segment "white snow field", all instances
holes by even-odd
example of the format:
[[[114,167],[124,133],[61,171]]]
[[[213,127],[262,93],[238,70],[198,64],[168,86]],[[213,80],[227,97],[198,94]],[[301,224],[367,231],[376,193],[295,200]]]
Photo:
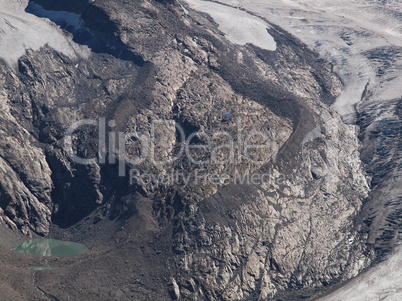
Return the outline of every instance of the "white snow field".
[[[261,48],[272,51],[276,50],[276,43],[272,36],[266,31],[270,26],[265,21],[239,9],[234,8],[209,1],[199,0],[185,0],[192,9],[209,14],[213,18],[215,22],[219,24],[219,29],[226,35],[227,39],[236,44],[243,45],[249,43]]]
[[[402,73],[402,57],[400,52],[394,56],[392,64],[384,60],[390,59],[382,56],[373,54],[374,51],[387,47],[391,50],[396,47],[402,47],[402,0],[396,0],[268,0],[219,0],[219,2],[254,13],[282,27],[300,39],[335,65],[346,86],[343,92],[333,106],[344,118],[348,123],[353,123],[355,107],[361,100],[362,94],[366,87],[374,94],[372,100],[381,101],[399,97],[402,95],[401,77]],[[379,76],[378,71],[385,72]]]
[[[48,45],[54,49],[68,56],[73,58],[77,56],[87,56],[89,51],[86,47],[80,46],[75,43],[57,26],[52,22],[47,19],[37,17],[24,11],[28,4],[28,0],[0,0],[0,58],[4,59],[9,66],[15,67],[17,63],[18,58],[25,54],[27,49],[38,50],[43,46]]]

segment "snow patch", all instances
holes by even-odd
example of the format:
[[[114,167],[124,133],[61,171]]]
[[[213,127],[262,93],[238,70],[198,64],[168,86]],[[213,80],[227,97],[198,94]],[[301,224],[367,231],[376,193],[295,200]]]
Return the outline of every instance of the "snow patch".
[[[192,9],[209,14],[213,18],[215,22],[219,24],[219,28],[231,42],[239,45],[252,44],[260,48],[272,51],[276,51],[276,43],[272,36],[266,30],[271,27],[261,19],[241,10],[209,1],[197,0],[185,0]]]
[[[48,45],[57,51],[62,53],[71,58],[75,58],[79,56],[87,57],[90,52],[88,48],[79,45],[73,42],[71,38],[66,36],[64,32],[59,27],[49,20],[40,18],[24,11],[28,4],[28,0],[0,0],[0,58],[4,60],[10,67],[15,67],[19,58],[26,53],[26,49],[38,50],[43,46]],[[74,25],[78,25],[71,17],[71,15],[64,15],[68,16],[67,20],[72,21]]]
[[[384,262],[368,270],[364,273],[350,281],[341,288],[326,296],[319,299],[321,301],[337,301],[342,300],[365,301],[378,301],[382,300],[393,301],[398,301],[402,300],[401,280],[402,274],[402,248],[399,248],[396,253]]]
[[[47,18],[51,20],[55,23],[64,27],[71,27],[72,31],[78,31],[84,27],[84,22],[80,15],[75,13],[64,11],[50,11],[45,9],[41,6],[35,3],[30,3],[28,7],[28,12],[32,12],[35,15],[42,18]]]

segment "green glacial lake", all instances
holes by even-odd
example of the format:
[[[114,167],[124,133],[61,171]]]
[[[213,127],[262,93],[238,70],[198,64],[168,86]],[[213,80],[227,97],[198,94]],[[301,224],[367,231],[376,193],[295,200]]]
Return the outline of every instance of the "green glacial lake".
[[[74,242],[64,241],[53,239],[34,239],[21,242],[14,250],[15,253],[22,253],[43,256],[68,257],[74,256],[86,253],[89,249],[85,245],[78,243]]]

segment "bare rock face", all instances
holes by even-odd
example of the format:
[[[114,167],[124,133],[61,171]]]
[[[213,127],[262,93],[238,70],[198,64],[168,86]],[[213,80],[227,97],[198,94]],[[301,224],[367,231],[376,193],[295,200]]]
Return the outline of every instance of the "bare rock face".
[[[46,46],[37,51],[29,51],[19,59],[17,69],[1,64],[1,102],[0,193],[0,221],[25,233],[47,234],[52,224],[68,228],[100,208],[103,216],[97,218],[126,219],[145,218],[156,237],[162,235],[170,238],[171,283],[156,289],[169,293],[173,299],[196,300],[264,300],[281,295],[284,291],[320,287],[352,277],[369,264],[371,259],[363,237],[353,222],[369,190],[359,157],[355,128],[342,123],[340,117],[328,107],[341,89],[341,83],[329,66],[289,34],[274,26],[269,31],[278,44],[275,52],[260,49],[252,45],[240,46],[230,44],[207,16],[192,11],[186,14],[178,3],[145,1],[58,1],[36,0],[45,10],[68,11],[80,14],[84,24],[80,30],[64,27],[78,44],[83,44],[93,50],[89,58],[71,59]],[[142,213],[139,199],[149,201],[152,212]],[[82,165],[72,155],[89,160]]]
[[[46,161],[43,151],[27,130],[19,122],[13,115],[13,108],[9,100],[13,91],[2,90],[1,101],[2,105],[1,116],[1,131],[2,137],[0,150],[1,194],[2,219],[13,229],[19,228],[23,233],[28,234],[32,231],[45,234],[47,233],[50,223],[52,201],[51,196],[52,186],[51,175],[52,173]],[[14,89],[21,82],[14,76],[15,83],[9,88]],[[27,108],[23,113],[29,118],[31,113]],[[2,87],[7,87],[7,83],[3,78],[2,83]]]

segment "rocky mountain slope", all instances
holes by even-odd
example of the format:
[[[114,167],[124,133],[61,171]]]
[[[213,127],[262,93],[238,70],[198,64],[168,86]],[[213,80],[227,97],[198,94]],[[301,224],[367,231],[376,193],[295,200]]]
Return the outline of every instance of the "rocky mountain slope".
[[[0,281],[6,299],[37,300],[171,300],[296,300],[313,296],[324,287],[350,278],[369,265],[375,257],[373,245],[367,244],[368,234],[360,217],[364,202],[371,190],[360,157],[357,127],[346,124],[330,106],[344,87],[331,66],[296,38],[274,24],[267,24],[267,32],[276,42],[275,50],[262,49],[252,44],[239,45],[228,39],[212,17],[177,1],[62,1],[37,0],[19,2],[2,14],[6,30],[13,28],[14,35],[2,34],[0,38],[15,40],[24,38],[15,24],[14,10],[36,19],[31,24],[47,20],[53,31],[62,34],[74,52],[63,52],[48,43],[38,48],[32,46],[17,60],[0,52],[1,145],[0,150],[0,222],[12,229],[29,236],[48,236],[85,242],[91,249],[90,253],[71,259],[48,258],[47,264],[60,266],[56,271],[27,272],[24,268],[32,259],[28,256],[12,254],[9,250],[14,243],[8,230],[2,230],[5,241],[0,249],[3,256],[4,278]]]

